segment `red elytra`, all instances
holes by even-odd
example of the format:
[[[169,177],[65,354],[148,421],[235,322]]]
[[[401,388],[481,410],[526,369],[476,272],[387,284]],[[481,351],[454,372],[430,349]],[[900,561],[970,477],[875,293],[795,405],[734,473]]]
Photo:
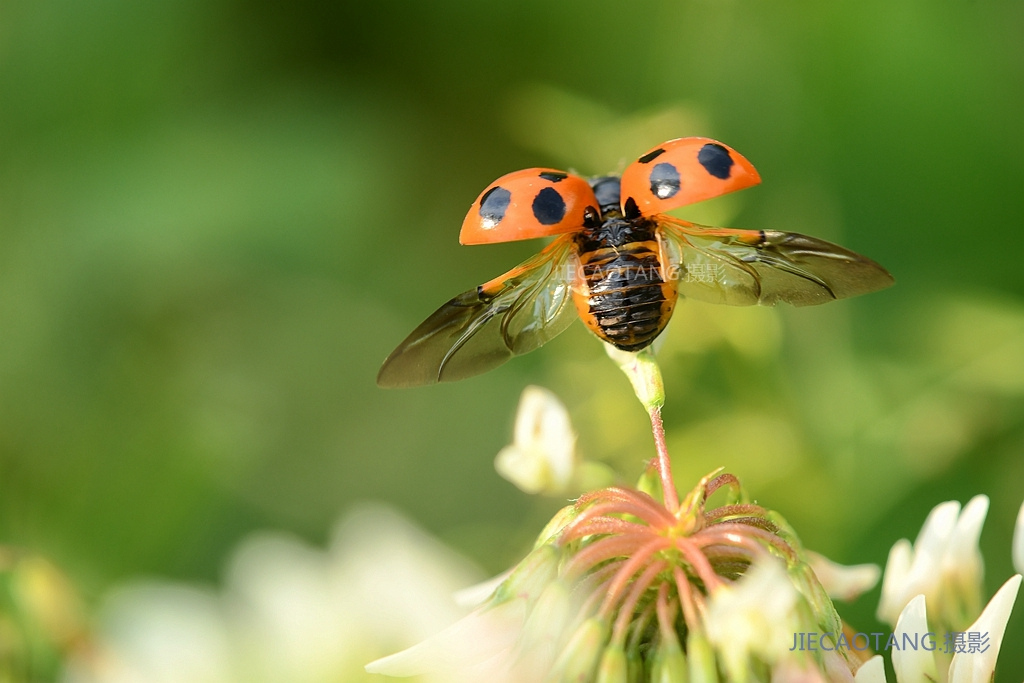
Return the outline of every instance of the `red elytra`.
[[[598,215],[597,201],[588,182],[581,177],[553,169],[533,168],[506,174],[490,185],[474,202],[463,223],[459,239],[464,245],[504,242],[548,236],[577,231],[583,227],[590,212],[596,220]]]
[[[709,138],[689,137],[669,141],[652,149],[627,167],[621,177],[621,193],[623,210],[627,217],[655,214],[756,185],[761,181],[759,174],[748,160],[730,147]],[[630,206],[631,198],[635,206]]]
[[[459,240],[464,245],[504,242],[563,234],[580,230],[589,216],[599,217],[598,203],[588,182],[579,176],[549,168],[533,168],[506,174],[487,187],[474,202],[463,223]],[[749,187],[760,183],[760,175],[748,160],[730,147],[710,138],[690,137],[672,140],[651,149],[626,168],[621,178],[622,211],[628,218],[659,213]]]

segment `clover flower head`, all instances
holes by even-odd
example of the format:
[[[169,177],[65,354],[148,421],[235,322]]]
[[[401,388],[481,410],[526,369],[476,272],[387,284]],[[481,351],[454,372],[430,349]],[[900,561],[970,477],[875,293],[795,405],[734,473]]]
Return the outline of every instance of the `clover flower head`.
[[[412,648],[369,664],[367,671],[397,676],[424,674],[434,680],[535,680],[596,681],[716,679],[721,668],[734,681],[765,679],[776,669],[781,680],[837,679],[851,679],[855,664],[836,653],[829,662],[788,650],[795,631],[838,631],[842,625],[826,593],[806,561],[795,536],[776,514],[748,501],[734,476],[715,472],[702,479],[674,513],[647,493],[622,486],[587,493],[559,514],[539,538],[535,548],[480,608],[448,630]],[[725,504],[709,509],[708,498],[721,489],[728,495]]]

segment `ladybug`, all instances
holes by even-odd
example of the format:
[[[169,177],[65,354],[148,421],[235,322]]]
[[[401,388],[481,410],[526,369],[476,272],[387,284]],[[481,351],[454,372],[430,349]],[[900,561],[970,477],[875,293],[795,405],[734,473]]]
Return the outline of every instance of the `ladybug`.
[[[772,304],[782,301],[798,306],[818,304],[882,289],[894,283],[892,276],[876,262],[832,243],[796,233],[711,227],[696,224],[665,214],[669,210],[756,185],[761,178],[750,162],[730,147],[705,137],[673,139],[643,154],[622,173],[589,179],[554,169],[534,168],[507,174],[490,185],[473,204],[461,227],[461,244],[481,244],[555,236],[541,252],[506,273],[450,300],[424,321],[386,359],[376,379],[381,387],[415,386],[462,379],[488,371],[514,356],[532,351],[562,332],[577,315],[598,338],[622,350],[634,352],[649,346],[667,326],[679,295],[707,302],[733,305]]]

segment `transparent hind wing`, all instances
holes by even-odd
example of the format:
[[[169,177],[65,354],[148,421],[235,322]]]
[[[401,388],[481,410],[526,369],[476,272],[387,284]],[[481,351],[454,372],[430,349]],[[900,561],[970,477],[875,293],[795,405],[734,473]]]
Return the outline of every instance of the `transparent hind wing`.
[[[773,305],[781,301],[797,306],[814,305],[883,289],[893,284],[894,279],[883,267],[868,258],[829,242],[797,233],[730,229],[702,226],[664,215],[658,215],[659,234],[680,294],[697,300],[728,305]]]
[[[413,331],[385,361],[378,374],[377,383],[383,387],[416,386],[463,379],[486,372],[514,357],[536,349],[566,329],[575,316],[575,308],[571,300],[573,273],[572,235],[563,235],[538,254],[498,278],[454,298],[442,306]]]

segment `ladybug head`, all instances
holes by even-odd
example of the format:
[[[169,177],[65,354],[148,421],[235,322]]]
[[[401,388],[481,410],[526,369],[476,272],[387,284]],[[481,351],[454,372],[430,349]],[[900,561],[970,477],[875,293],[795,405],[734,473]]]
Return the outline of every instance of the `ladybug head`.
[[[620,200],[621,196],[620,187],[620,177],[613,175],[591,178],[589,182],[593,190],[599,205],[602,215],[606,214],[610,211],[620,211]]]

